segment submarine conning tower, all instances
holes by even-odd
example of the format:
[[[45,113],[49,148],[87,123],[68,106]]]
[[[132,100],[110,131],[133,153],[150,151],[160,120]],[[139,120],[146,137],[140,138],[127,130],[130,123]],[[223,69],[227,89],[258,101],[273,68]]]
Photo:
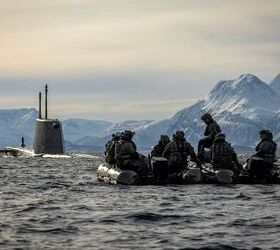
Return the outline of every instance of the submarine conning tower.
[[[59,120],[55,119],[48,119],[48,84],[45,87],[45,118],[42,117],[42,92],[39,93],[39,116],[36,122],[33,144],[34,154],[65,154],[64,145],[64,140],[63,133],[62,124]]]

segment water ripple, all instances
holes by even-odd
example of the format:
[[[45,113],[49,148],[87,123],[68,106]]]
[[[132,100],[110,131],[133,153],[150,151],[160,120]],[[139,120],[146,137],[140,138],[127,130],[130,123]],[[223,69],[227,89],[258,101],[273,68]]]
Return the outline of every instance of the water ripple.
[[[273,185],[243,185],[219,186],[215,185],[165,186],[114,186],[98,182],[95,175],[96,169],[102,159],[51,159],[1,158],[0,169],[0,249],[131,249],[263,249],[279,249],[280,243],[280,187]]]

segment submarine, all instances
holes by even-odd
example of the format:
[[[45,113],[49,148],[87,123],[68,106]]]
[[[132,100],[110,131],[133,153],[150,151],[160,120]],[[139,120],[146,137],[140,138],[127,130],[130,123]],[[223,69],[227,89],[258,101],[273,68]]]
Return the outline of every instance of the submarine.
[[[34,135],[33,143],[33,147],[26,147],[24,143],[24,138],[22,138],[22,142],[20,147],[6,147],[4,151],[8,154],[13,156],[24,155],[26,156],[41,157],[45,155],[64,155],[65,151],[63,131],[62,122],[57,119],[50,119],[48,116],[48,85],[45,85],[45,113],[42,117],[42,94],[43,93],[39,92],[39,115],[37,119],[36,119]]]

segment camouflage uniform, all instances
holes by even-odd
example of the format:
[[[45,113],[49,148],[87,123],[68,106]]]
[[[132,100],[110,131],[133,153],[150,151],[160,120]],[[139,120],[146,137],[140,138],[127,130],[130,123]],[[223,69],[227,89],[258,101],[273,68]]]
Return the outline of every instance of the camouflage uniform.
[[[256,146],[256,150],[257,152],[247,160],[247,167],[249,175],[254,178],[263,178],[266,176],[270,176],[271,174],[271,170],[275,161],[276,157],[276,153],[277,145],[273,140],[273,136],[271,132],[267,130],[261,130],[260,133],[261,142]]]
[[[162,157],[162,155],[166,146],[170,141],[169,137],[166,135],[161,135],[161,137],[157,145],[155,146],[154,147],[152,151],[151,152],[151,157]]]
[[[263,130],[265,131],[260,131],[260,133],[264,133],[264,137],[256,147],[256,154],[253,156],[263,158],[267,163],[272,164],[275,162],[276,156],[277,144],[273,141],[273,137],[271,132],[269,131]]]
[[[197,158],[193,148],[185,139],[184,137],[184,133],[181,131],[177,131],[175,135],[173,136],[173,140],[167,145],[163,153],[163,157],[167,158],[169,162],[169,164],[170,172],[174,172],[178,173],[188,166],[188,164],[187,159],[189,155],[193,160],[197,162]]]
[[[229,143],[225,141],[225,137],[224,134],[218,134],[215,138],[214,143],[209,152],[210,161],[214,169],[229,169],[234,170],[236,165],[237,168],[239,165],[237,158],[237,154],[235,152],[233,148]]]
[[[213,119],[211,115],[207,113],[200,118],[207,123],[204,134],[205,137],[199,141],[198,146],[198,153],[199,155],[203,155],[204,151],[204,148],[211,148],[214,142],[215,136],[220,133],[221,133],[221,129],[219,125]]]
[[[120,134],[118,133],[112,135],[112,139],[110,141],[109,140],[105,146],[105,159],[106,163],[110,164],[114,164],[116,163],[115,160],[115,147],[116,143],[120,138]]]
[[[122,169],[132,170],[136,172],[141,175],[145,175],[146,173],[146,166],[144,162],[140,159],[135,143],[132,141],[133,133],[129,131],[125,131],[121,136],[121,139],[116,143],[115,150],[115,158],[117,166]]]

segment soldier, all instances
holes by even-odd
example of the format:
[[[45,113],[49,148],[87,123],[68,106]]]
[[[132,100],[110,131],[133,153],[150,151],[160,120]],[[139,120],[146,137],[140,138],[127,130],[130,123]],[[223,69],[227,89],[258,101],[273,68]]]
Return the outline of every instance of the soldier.
[[[190,143],[186,142],[185,135],[183,131],[177,131],[173,136],[173,140],[167,145],[164,151],[162,156],[168,159],[169,163],[170,172],[180,173],[182,170],[188,166],[187,158],[190,156],[192,160],[198,163],[199,163],[193,148]]]
[[[219,133],[221,133],[221,130],[219,125],[213,119],[211,115],[212,114],[206,113],[201,118],[201,119],[206,125],[205,131],[204,134],[205,137],[199,141],[198,146],[198,156],[200,160],[205,160],[205,154],[204,149],[207,148],[211,148],[214,142],[215,136]]]
[[[135,133],[127,130],[121,134],[120,139],[116,144],[115,149],[115,158],[117,166],[122,169],[132,170],[136,172],[141,176],[146,175],[147,168],[144,162],[140,157],[141,156],[137,153],[137,149],[135,144],[132,140],[133,137]]]
[[[235,151],[231,145],[225,140],[225,135],[221,133],[220,133],[215,136],[215,137],[213,145],[209,151],[209,155],[210,161],[214,169],[228,169],[233,170],[235,173],[237,169],[241,169],[242,167],[237,158],[237,155]]]
[[[269,164],[272,166],[275,161],[276,157],[277,144],[273,141],[273,134],[268,130],[262,130],[259,132],[260,136],[260,141],[258,145],[256,147],[256,154],[252,155],[255,157],[259,157],[263,159]]]
[[[256,147],[256,153],[247,160],[247,169],[250,176],[254,178],[262,178],[266,176],[270,176],[271,174],[271,170],[276,159],[276,153],[277,145],[273,140],[273,134],[268,130],[262,130],[259,132],[260,136],[260,141],[259,143]]]
[[[157,145],[155,146],[154,147],[152,151],[151,152],[151,157],[162,157],[162,155],[166,146],[170,141],[170,138],[166,135],[161,135],[160,139]]]
[[[106,163],[111,164],[115,164],[115,147],[116,143],[120,138],[120,133],[115,133],[117,134],[112,134],[112,139],[108,141],[106,145],[105,146],[105,159]]]

